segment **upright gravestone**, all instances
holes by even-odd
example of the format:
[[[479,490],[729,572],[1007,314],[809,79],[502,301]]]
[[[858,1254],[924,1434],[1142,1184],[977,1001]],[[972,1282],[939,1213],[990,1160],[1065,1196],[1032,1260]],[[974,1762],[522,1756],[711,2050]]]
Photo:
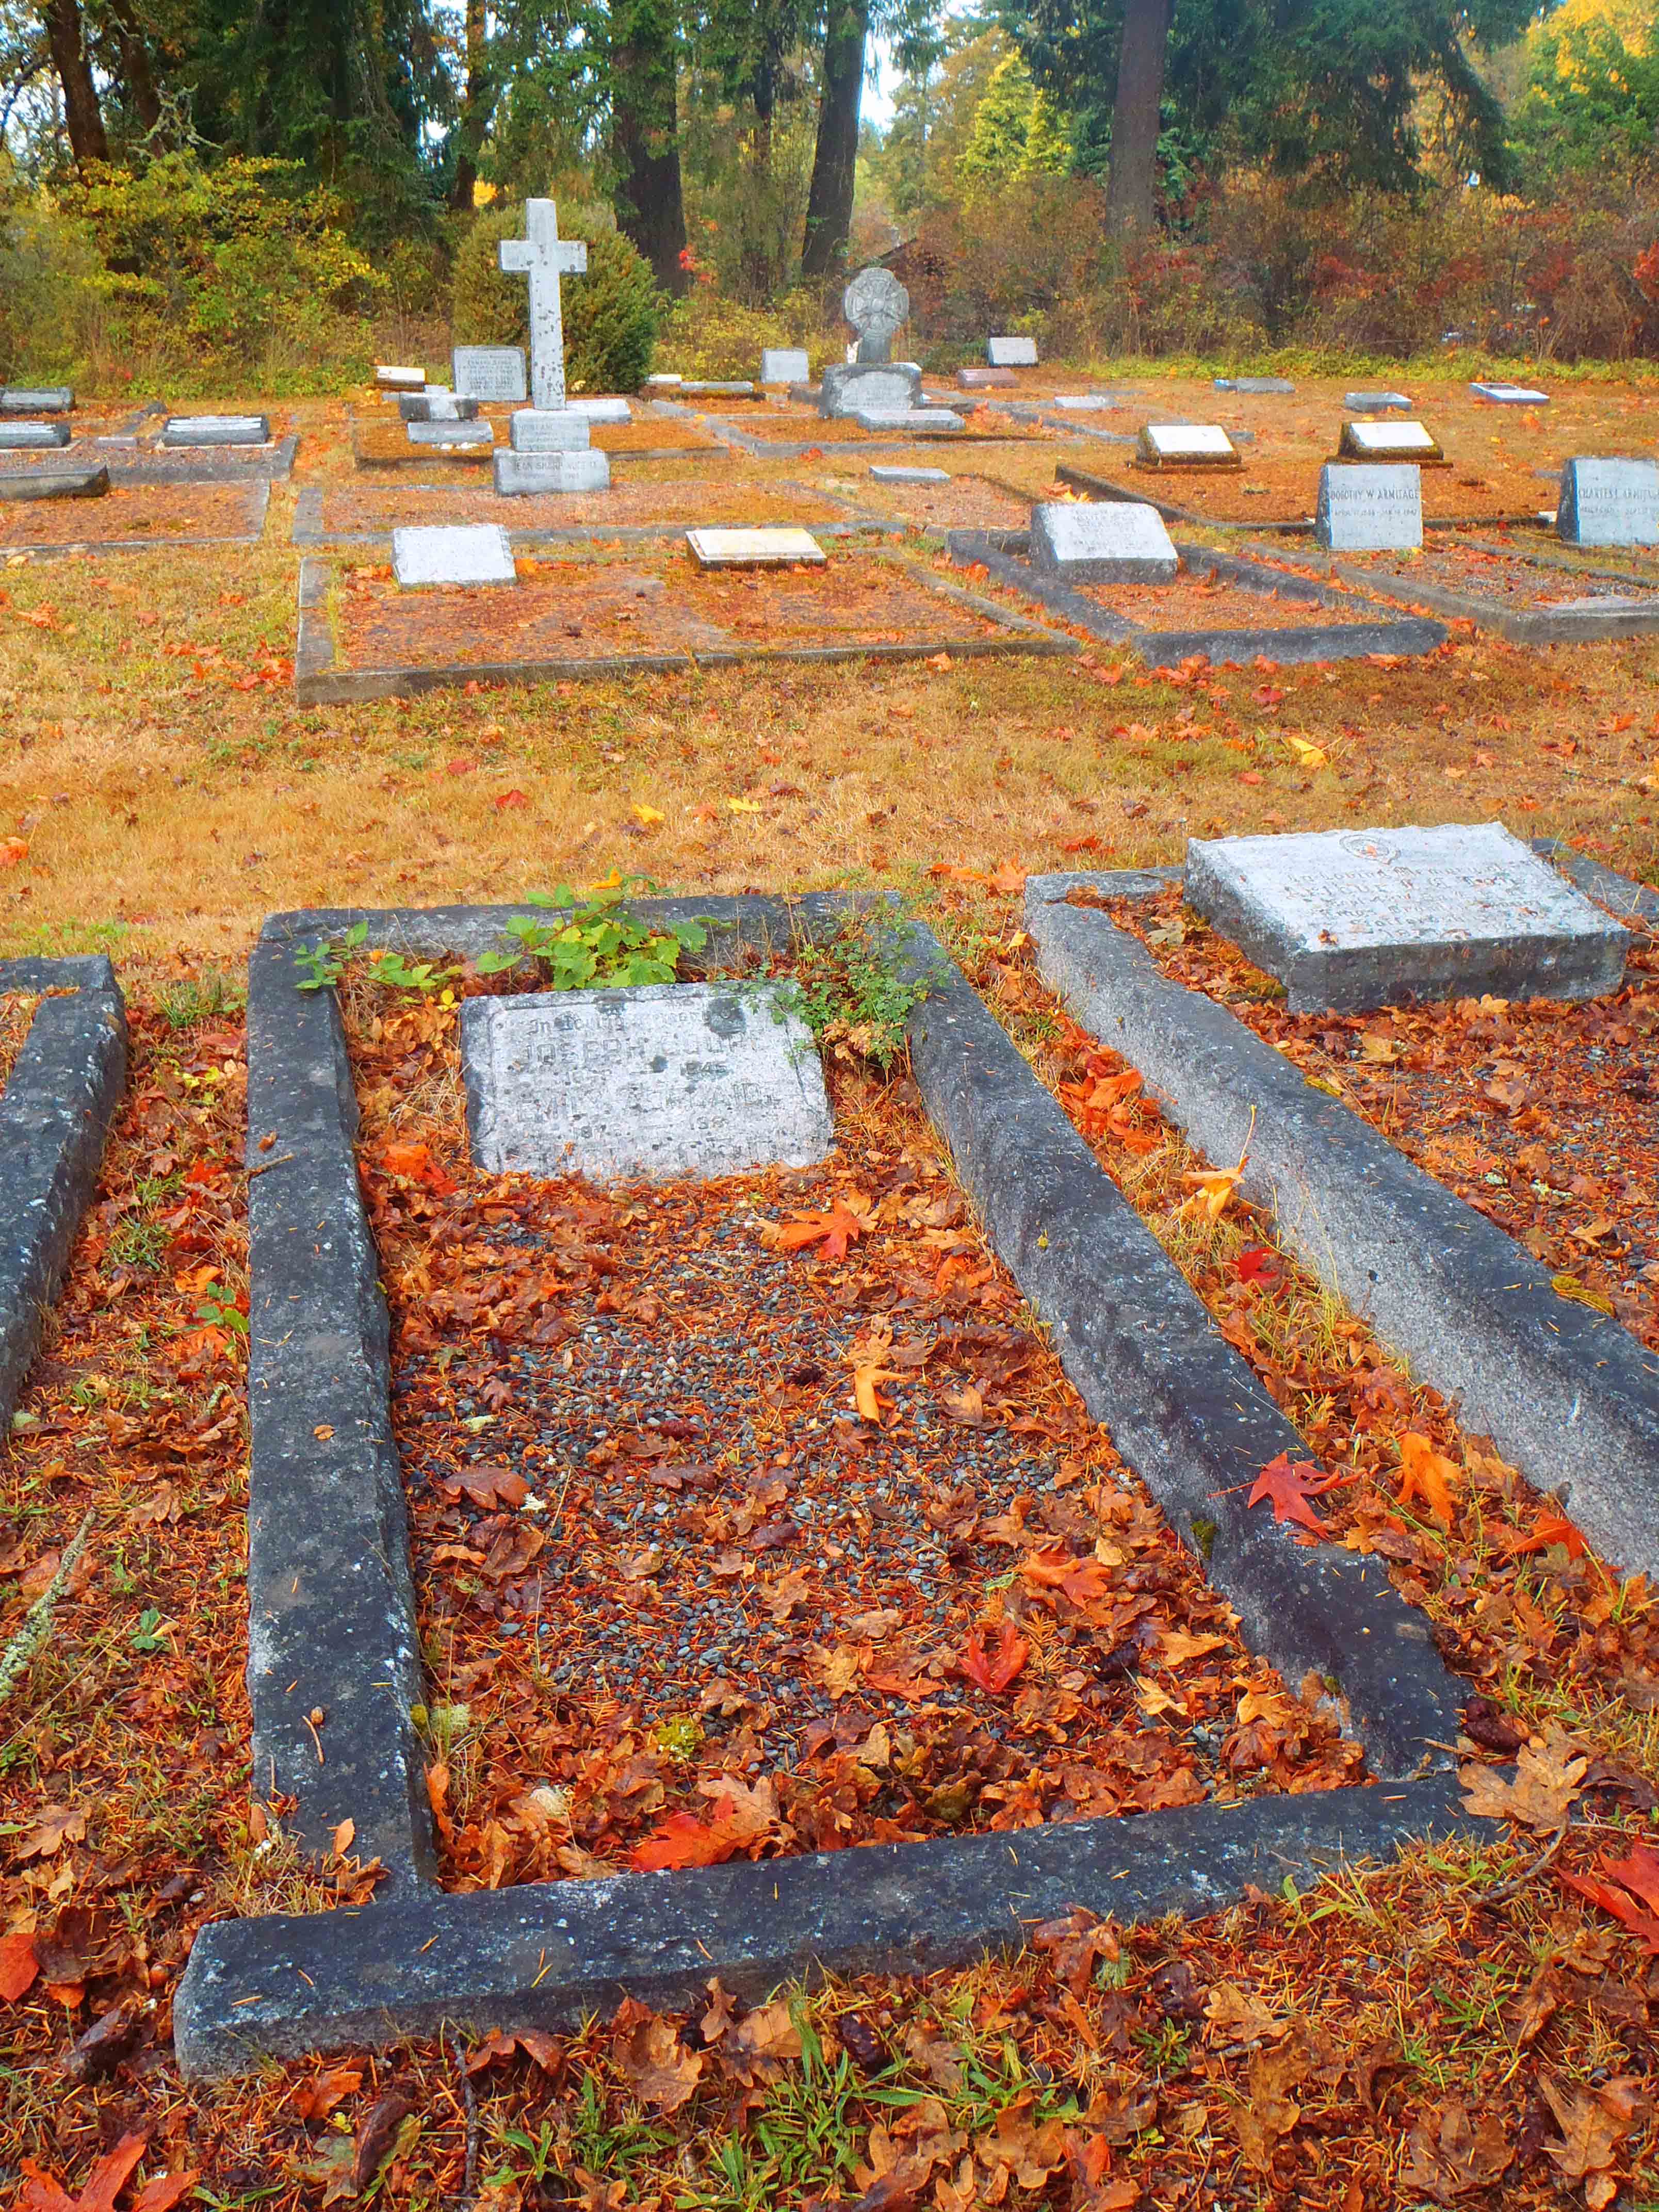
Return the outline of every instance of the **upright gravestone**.
[[[559,238],[555,201],[532,198],[525,205],[526,237],[501,241],[498,250],[499,266],[504,273],[526,275],[529,281],[529,319],[532,402],[537,409],[556,409],[566,404],[561,281],[563,276],[586,273],[588,249],[585,241]]]
[[[1416,465],[1328,464],[1322,467],[1316,519],[1316,542],[1329,550],[1420,550],[1423,541],[1420,469]]]
[[[452,382],[456,398],[492,404],[521,404],[526,397],[526,364],[523,349],[510,346],[467,345],[455,347],[452,353]]]
[[[1018,335],[991,336],[987,342],[987,362],[991,368],[1011,369],[1037,365],[1037,348],[1035,337]]]
[[[764,386],[810,382],[810,361],[806,349],[799,348],[770,348],[763,349],[759,382]]]
[[[396,398],[401,420],[406,423],[417,422],[470,421],[477,418],[479,402],[476,398],[459,397],[448,390],[433,389],[414,393],[400,393]]]
[[[1624,971],[1627,933],[1498,823],[1189,842],[1184,887],[1188,902],[1259,967],[1285,985],[1291,1012],[1356,1012],[1391,1004],[1493,994],[1510,998],[1581,999],[1618,991]]]
[[[828,1155],[834,1133],[819,1061],[811,1034],[787,998],[767,984],[671,984],[465,1000],[461,1013],[462,1060],[473,1158],[487,1174],[581,1175],[600,1181],[724,1176],[768,1165],[808,1167]]]
[[[1563,468],[1557,515],[1557,533],[1564,542],[1584,546],[1659,545],[1659,465],[1651,459],[1631,458],[1574,457]]]
[[[870,266],[854,277],[843,292],[843,313],[859,335],[854,360],[826,366],[823,374],[819,411],[826,417],[848,418],[862,410],[886,413],[914,410],[921,398],[921,369],[912,363],[895,363],[890,359],[892,338],[908,316],[908,295],[902,284],[887,270]]]
[[[502,496],[550,493],[579,493],[607,489],[611,481],[608,455],[591,447],[590,417],[568,408],[517,410],[511,418],[511,447],[495,452],[494,462],[495,489]]]
[[[1115,582],[1133,585],[1172,583],[1178,573],[1178,556],[1160,515],[1150,506],[1137,503],[1060,501],[1036,505],[1032,511],[1030,556],[1032,567],[1066,582]]]

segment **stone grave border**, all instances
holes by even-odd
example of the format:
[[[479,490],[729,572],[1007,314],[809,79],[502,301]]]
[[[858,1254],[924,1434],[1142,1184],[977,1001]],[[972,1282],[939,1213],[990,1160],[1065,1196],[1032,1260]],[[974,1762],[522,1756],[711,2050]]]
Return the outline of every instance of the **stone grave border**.
[[[75,555],[96,556],[165,552],[177,549],[257,545],[263,538],[269,512],[270,479],[251,477],[244,484],[247,495],[246,530],[234,534],[214,536],[181,536],[114,540],[79,540],[66,542],[0,544],[0,558],[25,553],[38,560]],[[111,471],[111,489],[129,488],[125,482],[118,483]]]
[[[106,1140],[126,1081],[127,1047],[125,1001],[110,961],[104,956],[0,959],[0,993],[63,994],[42,997],[0,1097],[0,1433],[5,1433],[40,1341],[46,1315],[62,1283],[76,1231],[95,1188]]]
[[[161,487],[182,483],[215,483],[287,480],[291,475],[298,442],[297,432],[263,447],[140,448],[102,444],[92,435],[74,441],[69,447],[55,449],[54,459],[65,467],[107,466],[112,488]],[[26,452],[0,454],[0,474],[19,473],[15,464],[29,458]]]
[[[1305,518],[1251,518],[1247,521],[1220,520],[1162,498],[1136,484],[1125,484],[1065,462],[1056,465],[1056,479],[1095,498],[1150,504],[1156,507],[1166,520],[1230,534],[1274,533],[1312,538],[1316,520],[1311,514]],[[1535,512],[1472,519],[1424,517],[1424,532],[1504,528],[1537,531],[1543,528]]]
[[[1108,643],[1130,646],[1148,666],[1176,666],[1188,657],[1241,663],[1261,657],[1285,665],[1356,659],[1372,654],[1419,655],[1434,651],[1446,641],[1447,632],[1440,623],[1377,608],[1377,620],[1291,632],[1281,629],[1153,630],[1105,608],[1060,580],[1036,569],[1026,557],[1030,532],[951,531],[945,539],[950,559],[960,566],[985,566],[993,579],[1018,591],[1054,614]],[[1232,554],[1185,541],[1176,541],[1176,550],[1188,569],[1249,590],[1326,609],[1349,608],[1354,603],[1345,595]]]
[[[360,430],[372,431],[390,426],[396,419],[398,429],[406,427],[399,420],[383,415],[348,418],[349,441],[354,468],[371,476],[393,475],[404,469],[437,459],[482,468],[494,453],[512,449],[495,441],[495,419],[481,412],[474,420],[484,422],[491,427],[491,441],[476,440],[457,443],[453,450],[444,453],[441,447],[410,442],[406,453],[402,448],[387,454],[364,453],[359,434]],[[700,457],[711,460],[719,459],[721,449],[718,444],[705,447],[684,447],[629,449],[607,455],[611,465],[653,461],[682,461]],[[595,430],[615,426],[596,423],[592,426]],[[502,407],[510,404],[491,402],[483,404]]]
[[[1419,1614],[1394,1591],[1382,1561],[1297,1537],[1243,1499],[1250,1475],[1278,1451],[1304,1447],[973,988],[919,924],[893,940],[905,972],[931,986],[909,1022],[914,1075],[967,1193],[1085,1401],[1234,1605],[1251,1648],[1296,1680],[1321,1674],[1367,1748],[1378,1784],[786,1859],[453,1895],[440,1890],[413,1707],[422,1694],[404,1500],[390,1413],[389,1318],[353,1155],[356,1108],[337,996],[295,989],[295,946],[366,922],[368,941],[416,957],[471,957],[496,945],[514,908],[288,912],[268,919],[250,963],[250,1684],[255,1788],[289,1792],[301,1845],[322,1848],[341,1819],[356,1822],[355,1850],[386,1867],[386,1901],[361,1908],[214,1923],[199,1931],[173,2008],[176,2050],[187,2078],[223,2077],[276,2056],[387,2044],[453,2022],[469,2029],[568,2027],[629,1991],[659,2007],[691,2002],[713,1974],[748,2000],[802,1972],[926,1972],[1018,1948],[1029,1924],[1080,1905],[1123,1921],[1216,1911],[1242,1893],[1429,1834],[1491,1833],[1462,1808],[1450,1763],[1462,1697]],[[713,925],[712,966],[738,948],[822,939],[861,902],[820,894],[790,902],[757,896],[641,901],[652,920],[698,916]]]
[[[954,659],[1073,655],[1079,650],[1076,641],[935,576],[896,553],[872,550],[866,558],[889,562],[910,580],[1000,628],[1004,636],[964,640],[937,635],[906,641],[742,647],[605,655],[572,660],[484,662],[432,666],[398,665],[355,669],[343,667],[328,604],[333,563],[313,555],[301,559],[294,685],[296,698],[303,703],[349,703],[477,683],[583,681],[644,672],[689,672],[697,668],[788,663],[823,665],[867,660],[910,661],[946,653]]]
[[[1030,445],[1037,442],[1021,431],[977,430],[969,426],[944,436],[919,433],[859,431],[853,436],[819,435],[795,441],[764,439],[714,415],[702,414],[699,418],[724,445],[757,459],[796,459],[812,453],[879,453],[919,445],[954,449],[968,445]],[[828,426],[852,418],[820,417]]]
[[[1249,1145],[1244,1192],[1269,1204],[1286,1243],[1426,1380],[1460,1405],[1465,1425],[1492,1436],[1501,1451],[1541,1491],[1560,1489],[1572,1516],[1601,1554],[1650,1575],[1659,1571],[1659,1359],[1616,1321],[1556,1295],[1549,1272],[1500,1228],[1419,1167],[1345,1102],[1322,1091],[1219,1002],[1165,977],[1139,941],[1103,912],[1064,903],[1074,887],[1107,897],[1140,899],[1182,880],[1182,871],[1062,872],[1027,879],[1025,916],[1043,976],[1083,1025],[1133,1066],[1211,1160],[1231,1159]],[[1637,927],[1659,927],[1659,895],[1547,840],[1533,849]]]
[[[647,545],[675,542],[684,538],[686,529],[699,526],[674,523],[617,525],[590,524],[514,528],[506,513],[501,520],[515,551],[532,552],[543,546],[601,547],[611,544]],[[323,505],[326,491],[354,489],[349,484],[336,486],[307,486],[297,493],[290,542],[304,550],[351,546],[390,546],[391,529],[352,532],[327,530],[323,525]],[[773,489],[831,503],[845,511],[847,520],[806,525],[816,534],[849,539],[863,533],[901,538],[908,526],[860,509],[847,498],[781,479]],[[466,486],[405,483],[396,488],[413,491],[451,492]]]
[[[1564,611],[1559,609],[1532,611],[1500,606],[1472,591],[1466,592],[1435,583],[1392,579],[1366,569],[1340,556],[1315,550],[1297,555],[1310,567],[1397,604],[1422,605],[1519,644],[1544,645],[1597,641],[1659,633],[1659,570],[1647,579],[1620,572],[1592,572],[1557,559],[1540,558],[1535,565],[1554,575],[1583,577],[1589,597],[1599,580],[1644,586],[1656,593],[1649,602],[1625,611]],[[1531,562],[1533,554],[1528,547],[1502,548],[1485,544],[1480,548]]]

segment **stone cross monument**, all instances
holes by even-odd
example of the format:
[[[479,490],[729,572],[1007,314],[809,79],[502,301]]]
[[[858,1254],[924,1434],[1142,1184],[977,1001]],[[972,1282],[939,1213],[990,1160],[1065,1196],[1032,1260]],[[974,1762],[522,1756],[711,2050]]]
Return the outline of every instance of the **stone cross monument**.
[[[858,334],[857,360],[860,363],[885,363],[891,360],[891,341],[909,314],[908,290],[890,271],[875,265],[860,270],[846,287],[842,302],[844,315]]]
[[[530,199],[526,207],[526,238],[501,241],[497,251],[502,272],[526,274],[529,279],[529,319],[532,404],[537,410],[558,410],[566,404],[564,354],[560,281],[562,276],[586,273],[587,243],[558,238],[556,204],[550,199]]]

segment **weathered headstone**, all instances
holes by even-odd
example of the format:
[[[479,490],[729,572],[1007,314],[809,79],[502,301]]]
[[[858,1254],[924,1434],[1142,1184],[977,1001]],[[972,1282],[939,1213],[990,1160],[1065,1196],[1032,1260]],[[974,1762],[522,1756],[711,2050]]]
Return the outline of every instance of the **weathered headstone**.
[[[1153,507],[1140,503],[1057,501],[1036,504],[1032,512],[1029,555],[1033,567],[1063,581],[1158,584],[1173,582],[1178,572],[1179,558],[1162,519]]]
[[[61,422],[10,421],[0,420],[0,451],[46,448],[60,448],[70,444],[71,434],[69,424]]]
[[[46,387],[0,386],[0,416],[53,414],[74,411],[76,403],[73,390],[68,387]]]
[[[891,360],[891,340],[908,318],[909,302],[907,289],[890,272],[876,265],[860,270],[848,284],[842,298],[844,317],[858,334],[857,361],[861,363],[884,363]]]
[[[1385,1005],[1467,996],[1586,998],[1620,989],[1628,934],[1498,823],[1189,842],[1184,890],[1188,902],[1259,967],[1286,985],[1291,1011],[1358,1011]]]
[[[752,984],[672,984],[465,1000],[460,1015],[462,1058],[473,1158],[486,1173],[580,1174],[599,1181],[724,1176],[768,1165],[805,1167],[822,1162],[831,1148],[833,1128],[817,1048],[804,1023],[776,987]]]
[[[1475,396],[1491,404],[1502,405],[1537,406],[1549,404],[1549,395],[1535,388],[1507,383],[1472,381],[1469,388]]]
[[[1291,380],[1278,376],[1244,376],[1235,378],[1218,377],[1212,380],[1213,388],[1242,394],[1285,395],[1294,394],[1296,387]]]
[[[1419,420],[1395,422],[1347,422],[1343,424],[1339,443],[1339,458],[1367,461],[1410,461],[1420,464],[1443,462],[1444,455],[1438,443]]]
[[[106,466],[0,474],[0,502],[102,497],[110,491],[110,478]]]
[[[532,400],[538,409],[556,408],[565,403],[565,371],[561,286],[562,276],[585,274],[587,267],[586,241],[558,237],[556,204],[551,199],[530,199],[525,206],[526,237],[501,241],[497,252],[501,271],[528,276]],[[526,397],[521,388],[515,398]]]
[[[477,417],[479,403],[475,398],[459,397],[447,389],[397,395],[397,403],[401,419],[406,422],[471,421]]]
[[[915,409],[921,397],[921,372],[909,364],[885,363],[827,364],[822,374],[818,407],[821,416],[845,420],[860,412],[896,412]]]
[[[868,471],[874,481],[889,483],[943,483],[951,481],[946,470],[923,466],[871,464]]]
[[[270,430],[268,418],[263,415],[240,416],[209,416],[170,417],[161,434],[161,445],[173,448],[254,446],[270,442]]]
[[[510,418],[510,439],[513,451],[524,453],[586,450],[591,447],[590,419],[569,408],[547,410],[528,409],[516,410]]]
[[[1344,394],[1344,407],[1357,413],[1368,414],[1391,410],[1409,411],[1413,404],[1408,397],[1396,392],[1382,391],[1351,391]]]
[[[809,381],[811,374],[809,355],[805,348],[774,348],[763,349],[759,381],[763,385],[781,385]]]
[[[1322,467],[1316,519],[1316,542],[1331,550],[1420,550],[1423,541],[1420,469],[1413,464],[1328,464]]]
[[[810,532],[804,528],[790,526],[752,529],[712,527],[688,530],[686,540],[699,566],[705,568],[778,567],[826,564],[826,556]]]
[[[497,525],[415,526],[395,529],[392,537],[394,576],[399,586],[410,589],[442,586],[514,585],[518,580],[507,532]]]
[[[1018,387],[1018,379],[1010,368],[968,367],[958,369],[956,374],[957,384],[964,390],[1000,390]]]
[[[1161,467],[1203,468],[1240,468],[1241,458],[1225,428],[1216,425],[1147,425],[1143,426],[1139,434],[1137,457],[1143,465]]]
[[[507,496],[541,494],[572,494],[606,490],[611,485],[610,459],[604,452],[584,445],[576,448],[497,449],[493,459],[494,488],[498,495]]]
[[[1562,473],[1556,526],[1559,537],[1565,542],[1584,546],[1659,545],[1659,465],[1651,459],[1635,458],[1573,457],[1565,463]]]
[[[427,380],[425,369],[408,365],[383,364],[376,366],[375,377],[377,387],[393,392],[417,391],[425,386]]]
[[[1030,336],[1014,335],[1000,335],[988,337],[987,343],[987,362],[994,368],[1012,368],[1037,366],[1038,357],[1036,340]]]
[[[418,447],[488,447],[494,444],[494,428],[487,420],[459,418],[410,421],[404,425],[409,443]]]
[[[458,397],[493,404],[521,404],[527,397],[524,349],[508,346],[466,345],[454,348],[452,354],[452,388]]]

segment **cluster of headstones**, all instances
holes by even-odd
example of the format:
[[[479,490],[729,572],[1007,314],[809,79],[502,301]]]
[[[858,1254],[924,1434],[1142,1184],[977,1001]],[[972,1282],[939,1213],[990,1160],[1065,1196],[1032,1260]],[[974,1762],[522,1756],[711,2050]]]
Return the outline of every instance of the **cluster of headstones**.
[[[76,395],[70,387],[31,387],[0,386],[0,451],[59,451],[71,445],[73,434],[67,418],[76,409]],[[265,416],[167,416],[162,421],[158,443],[166,449],[263,445],[270,442],[270,422]],[[101,437],[95,441],[100,447],[137,445],[137,432],[128,431]]]

